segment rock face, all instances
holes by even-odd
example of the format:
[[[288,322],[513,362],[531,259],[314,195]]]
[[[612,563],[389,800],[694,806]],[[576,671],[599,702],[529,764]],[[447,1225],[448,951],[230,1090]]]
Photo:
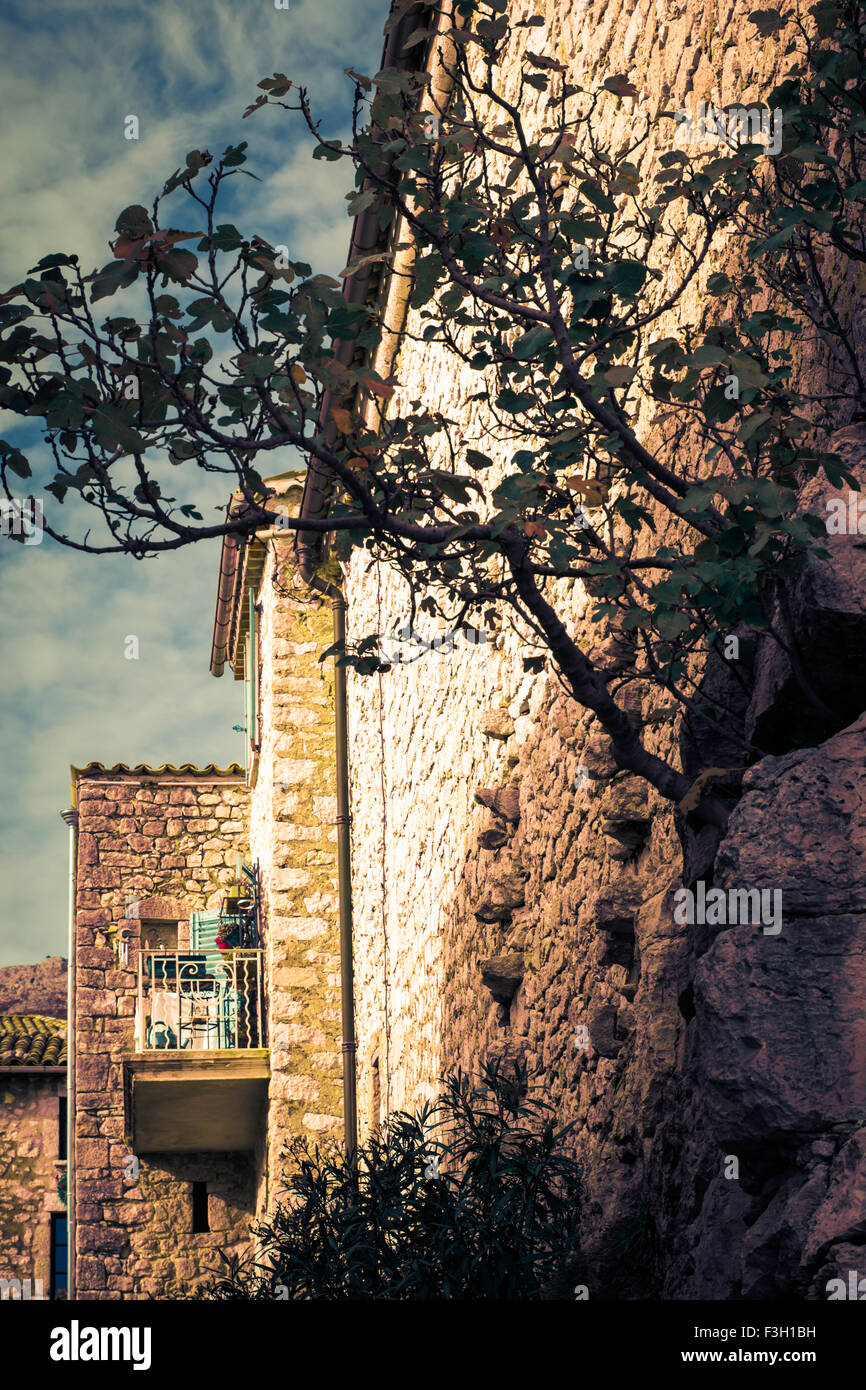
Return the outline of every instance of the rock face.
[[[727,1211],[734,1185],[718,1164],[699,1218],[686,1235],[699,1285],[714,1297],[826,1296],[818,1285],[832,1247],[861,1239],[866,1226],[862,1124],[866,1109],[866,900],[863,893],[866,852],[866,715],[820,747],[765,760],[745,777],[743,792],[717,856],[715,882],[723,888],[745,884],[770,887],[781,894],[783,924],[776,935],[747,925],[725,926],[699,958],[694,979],[694,1063],[686,1085],[703,1133],[714,1138],[718,1151],[738,1158],[739,1184],[751,1200],[738,1212],[728,1211],[725,1220],[740,1226],[742,1242],[736,1259],[723,1272],[707,1267],[714,1241],[706,1226],[706,1213]]]
[[[777,644],[765,640],[761,647],[756,682],[749,711],[748,734],[772,753],[797,741],[817,743],[837,729],[853,721],[866,704],[866,663],[854,656],[866,649],[866,499],[866,424],[853,424],[837,432],[829,442],[861,485],[861,493],[833,488],[823,475],[809,480],[800,494],[800,511],[821,517],[830,532],[824,543],[827,558],[812,557],[789,595],[790,616],[809,681],[818,699],[832,712],[832,719],[811,708],[792,671],[789,658]]]
[[[0,1013],[33,1013],[65,1019],[67,1011],[67,960],[60,956],[54,956],[34,965],[14,965],[0,968]]]
[[[522,956],[516,953],[511,953],[492,958],[482,963],[481,968],[483,982],[497,1002],[505,1005],[510,1004],[523,978],[525,968]]]
[[[506,710],[493,709],[485,712],[482,717],[479,724],[481,732],[489,737],[504,740],[511,736],[514,732],[514,723],[512,718]]]
[[[519,787],[510,786],[504,787],[488,789],[482,788],[476,790],[475,799],[479,804],[488,808],[507,821],[515,823],[520,819]]]
[[[672,710],[647,681],[631,681],[622,701],[652,750],[696,774],[700,766],[737,766],[729,830],[693,834],[660,798],[617,770],[606,735],[549,675],[524,668],[525,648],[507,626],[474,654],[438,653],[372,681],[350,674],[359,1094],[369,1086],[375,1058],[391,1108],[411,1107],[435,1091],[442,1071],[493,1056],[519,1058],[530,1086],[576,1127],[576,1148],[585,1165],[584,1275],[591,1297],[824,1299],[830,1280],[866,1275],[863,1228],[866,873],[863,620],[864,536],[838,536],[791,593],[791,624],[807,658],[808,675],[830,714],[810,713],[800,685],[778,650],[759,646],[748,691],[719,669],[712,675],[740,726],[767,755],[747,770],[717,730],[690,747]],[[772,40],[757,48],[733,0],[723,0],[709,22],[699,6],[536,0],[572,81],[587,88],[625,73],[656,110],[762,99],[786,62]],[[419,351],[408,337],[394,374],[406,403],[421,397],[475,440],[495,436],[473,375],[431,343]],[[410,610],[399,578],[356,561],[348,578],[350,637],[400,627]],[[592,601],[577,584],[557,588],[556,611],[586,651],[618,680],[629,664],[628,643],[590,622]],[[758,892],[756,918],[680,921],[674,893],[699,881],[728,895]],[[483,968],[513,953],[524,961],[524,975],[506,1006],[480,981]],[[599,139],[622,143],[636,114],[629,101],[600,120]],[[863,426],[850,426],[833,443],[856,472],[866,460]],[[671,328],[700,324],[708,302],[698,281]],[[803,490],[802,508],[824,515],[826,486],[818,481]],[[781,896],[781,928],[763,914],[761,892]],[[519,874],[522,899],[493,901],[510,874]],[[651,149],[639,167],[642,180],[653,174]],[[526,96],[525,119],[546,119]],[[410,314],[410,333],[423,334],[423,322]]]

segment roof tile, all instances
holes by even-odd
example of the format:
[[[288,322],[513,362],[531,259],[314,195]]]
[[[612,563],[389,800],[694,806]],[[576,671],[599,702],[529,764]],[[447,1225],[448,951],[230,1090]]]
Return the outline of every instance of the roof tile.
[[[34,1014],[0,1014],[0,1066],[44,1067],[65,1065],[67,1060],[66,1031],[66,1020]]]

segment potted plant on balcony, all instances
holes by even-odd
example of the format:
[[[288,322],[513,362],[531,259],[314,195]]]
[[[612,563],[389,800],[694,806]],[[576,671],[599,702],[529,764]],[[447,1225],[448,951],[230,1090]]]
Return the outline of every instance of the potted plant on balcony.
[[[225,923],[221,925],[220,930],[216,937],[216,945],[219,950],[224,952],[235,949],[239,945],[240,931],[240,923]]]

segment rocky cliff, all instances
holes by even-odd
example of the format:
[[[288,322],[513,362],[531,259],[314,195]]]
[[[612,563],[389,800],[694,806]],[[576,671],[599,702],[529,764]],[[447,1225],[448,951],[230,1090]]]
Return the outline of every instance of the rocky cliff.
[[[14,965],[0,968],[0,1013],[34,1013],[65,1019],[67,1012],[67,960],[56,955],[34,965]]]

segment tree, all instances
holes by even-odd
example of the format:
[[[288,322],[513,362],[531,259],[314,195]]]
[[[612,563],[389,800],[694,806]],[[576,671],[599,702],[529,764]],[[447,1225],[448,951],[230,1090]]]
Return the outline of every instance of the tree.
[[[101,536],[76,536],[50,515],[45,530],[67,546],[143,557],[226,532],[244,535],[277,518],[263,474],[277,451],[289,447],[335,480],[338,494],[328,515],[288,523],[329,537],[340,561],[360,546],[406,575],[415,607],[459,627],[491,609],[509,608],[549,658],[566,688],[610,734],[617,762],[705,821],[726,822],[708,770],[697,785],[650,749],[621,706],[622,687],[639,675],[673,696],[689,717],[729,726],[728,712],[704,681],[708,650],[738,623],[784,646],[808,704],[826,716],[786,615],[785,596],[826,532],[822,518],[797,513],[797,487],[822,471],[834,487],[859,485],[828,444],[833,431],[866,408],[861,355],[850,298],[852,271],[864,258],[864,7],[858,0],[819,0],[804,17],[757,10],[750,18],[759,35],[787,31],[793,48],[789,71],[758,112],[781,117],[781,145],[773,158],[748,112],[717,122],[712,147],[671,148],[661,156],[650,203],[637,165],[651,137],[687,113],[634,114],[630,142],[613,150],[601,139],[610,105],[640,97],[625,77],[612,76],[590,93],[573,86],[563,63],[531,46],[536,19],[511,22],[507,0],[461,0],[430,71],[411,62],[434,38],[423,26],[403,42],[401,63],[369,78],[355,72],[353,136],[346,144],[322,138],[307,92],[281,73],[264,80],[247,116],[266,103],[285,107],[319,140],[313,157],[354,167],[349,213],[374,215],[382,243],[341,272],[354,278],[389,264],[408,274],[422,342],[444,344],[456,365],[476,376],[477,438],[421,400],[405,400],[368,365],[383,328],[376,296],[352,303],[334,280],[217,217],[221,189],[246,163],[246,141],[217,159],[194,150],[147,210],[136,204],[119,214],[110,263],[86,276],[73,255],[48,256],[2,298],[2,405],[43,424],[54,475],[46,488],[55,502],[99,515]],[[628,649],[624,675],[591,661],[562,623],[564,586],[577,579],[595,599],[594,620]],[[241,502],[213,524],[174,491],[171,472],[188,490],[202,471],[224,474]],[[728,270],[708,275],[705,324],[670,329],[671,316],[719,253]],[[370,633],[340,658],[365,673],[382,668],[379,634]],[[146,296],[147,314],[96,319],[94,305],[120,295]],[[0,441],[2,485],[32,476],[23,450]],[[182,193],[203,227],[187,232],[168,223],[167,201]],[[417,7],[397,4],[389,27]],[[526,117],[530,98],[542,107],[538,120]],[[743,760],[762,752],[743,743]]]
[[[478,1084],[458,1072],[446,1078],[440,1098],[415,1115],[396,1113],[357,1150],[357,1163],[348,1162],[341,1148],[311,1150],[304,1139],[293,1143],[288,1201],[255,1230],[260,1254],[255,1262],[226,1257],[226,1273],[213,1279],[202,1296],[218,1300],[331,1299],[534,1299],[555,1293],[577,1262],[582,1170],[564,1148],[570,1129],[556,1130],[548,1104],[528,1097],[520,1100],[514,1081],[493,1070]]]

